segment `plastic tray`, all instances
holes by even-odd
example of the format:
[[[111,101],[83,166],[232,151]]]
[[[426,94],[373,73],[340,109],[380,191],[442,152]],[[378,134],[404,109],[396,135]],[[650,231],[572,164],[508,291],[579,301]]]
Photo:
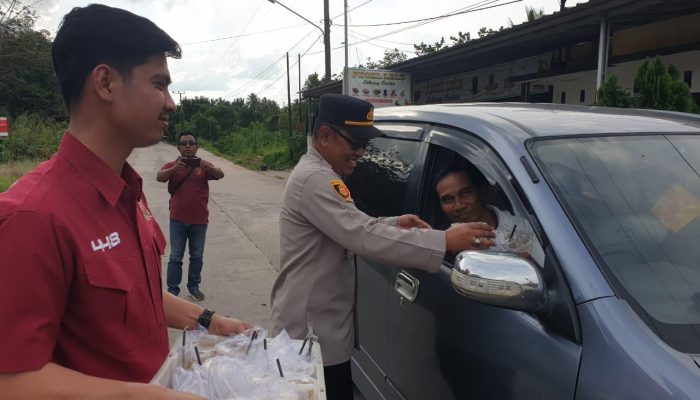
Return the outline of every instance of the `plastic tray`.
[[[170,388],[172,386],[171,379],[174,371],[181,362],[181,357],[180,344],[182,341],[182,333],[179,333],[176,338],[167,358],[159,370],[151,381],[152,384]],[[314,400],[326,400],[326,395],[324,373],[321,346],[315,342],[312,349],[314,361],[314,373],[312,376],[316,382],[316,396]],[[301,346],[303,340],[292,340]],[[226,339],[226,337],[220,336],[220,340]]]

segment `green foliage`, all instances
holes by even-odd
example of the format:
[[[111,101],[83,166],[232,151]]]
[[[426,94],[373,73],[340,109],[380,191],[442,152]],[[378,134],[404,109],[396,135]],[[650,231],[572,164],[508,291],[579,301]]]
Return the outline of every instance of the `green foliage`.
[[[537,9],[534,7],[525,6],[525,9],[527,18],[527,22],[532,22],[539,19],[543,17],[545,13],[543,8]]]
[[[450,36],[449,38],[451,42],[447,45],[443,36],[440,40],[432,45],[426,44],[423,42],[414,45],[415,54],[419,56],[432,53],[457,45],[466,43],[472,40],[471,35],[469,32],[464,33],[460,31],[456,36]],[[483,27],[479,29],[478,34],[479,38],[482,38],[491,34],[504,30],[502,25],[497,31],[490,28]]]
[[[306,149],[306,134],[294,131],[290,141],[288,134],[268,131],[263,124],[257,123],[226,135],[214,144],[216,150],[233,161],[253,169],[258,169],[262,166],[273,169],[284,169],[293,166]],[[291,143],[292,153],[291,159],[289,148]]]
[[[51,54],[51,39],[48,31],[34,31],[32,28],[37,17],[32,11],[25,7],[21,7],[13,0],[4,9],[0,3],[0,108],[5,109],[8,114],[13,117],[29,112],[39,112],[44,115],[65,119],[65,112],[52,65]]]
[[[693,100],[688,87],[680,78],[680,72],[672,65],[666,68],[659,56],[653,59],[647,59],[640,67],[634,82],[634,88],[637,106],[642,108],[688,112],[698,112],[698,107]]]
[[[382,59],[377,61],[372,61],[370,57],[368,57],[367,64],[358,66],[359,68],[376,69],[385,69],[389,68],[393,65],[406,61],[407,57],[405,53],[395,48],[391,50],[385,50],[384,55]]]
[[[419,44],[413,44],[416,54],[419,56],[427,54],[433,53],[449,46],[445,46],[445,41],[443,36],[439,42],[435,42],[433,45],[429,45],[422,42]]]
[[[58,122],[51,118],[43,117],[37,114],[23,114],[11,122],[11,140],[4,140],[0,141],[0,163],[5,163],[11,161],[34,159],[44,160],[50,158],[56,151],[67,125],[65,122]]]
[[[0,164],[0,192],[6,191],[10,186],[24,174],[34,168],[41,160],[34,160],[30,159],[21,161],[5,163]]]
[[[323,83],[319,77],[318,73],[314,72],[307,77],[303,86],[303,90],[307,90],[322,86],[324,84]]]
[[[634,106],[634,100],[631,94],[624,90],[618,83],[617,77],[611,74],[598,91],[595,105],[600,106],[629,108]]]
[[[482,27],[477,33],[480,39],[482,38],[490,35],[504,30],[504,26],[500,26],[498,30],[495,30],[490,28]]]

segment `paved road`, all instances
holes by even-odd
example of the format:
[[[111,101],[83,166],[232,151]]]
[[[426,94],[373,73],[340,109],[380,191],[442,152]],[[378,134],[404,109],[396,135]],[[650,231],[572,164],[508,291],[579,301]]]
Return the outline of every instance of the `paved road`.
[[[278,219],[281,198],[288,172],[257,172],[248,170],[201,149],[197,155],[221,167],[226,176],[220,181],[210,181],[210,219],[204,256],[201,290],[206,294],[206,298],[201,304],[218,312],[234,316],[265,328],[270,327],[270,292],[279,260]],[[163,164],[175,158],[179,154],[174,146],[160,143],[147,148],[135,150],[128,160],[144,179],[144,189],[153,213],[168,239],[169,220],[167,187],[165,183],[160,183],[155,180],[156,173]],[[186,253],[180,297],[185,297],[188,259]],[[164,282],[169,252],[169,246],[163,259]]]
[[[197,155],[224,169],[225,177],[220,181],[210,181],[210,218],[204,255],[201,290],[208,296],[201,304],[224,314],[231,315],[267,329],[270,327],[270,290],[277,273],[276,268],[279,263],[279,239],[278,218],[282,195],[289,172],[279,171],[255,172],[236,165],[201,149]],[[143,177],[144,189],[152,211],[168,239],[169,215],[167,185],[155,180],[156,173],[162,165],[176,157],[178,153],[174,146],[161,143],[150,147],[135,150],[128,161]],[[167,267],[169,246],[163,259],[164,280]],[[180,297],[186,296],[185,282],[182,282]],[[361,394],[355,389],[354,400],[363,400]],[[171,346],[177,332],[170,329]],[[183,268],[183,277],[186,277],[187,256]]]

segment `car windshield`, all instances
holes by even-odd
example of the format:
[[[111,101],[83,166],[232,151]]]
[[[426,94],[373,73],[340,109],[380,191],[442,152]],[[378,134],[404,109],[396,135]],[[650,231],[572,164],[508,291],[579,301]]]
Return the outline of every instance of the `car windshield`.
[[[618,137],[592,137],[535,141],[532,152],[545,177],[618,293],[625,298],[659,336],[674,348],[684,352],[700,353],[700,179],[700,135],[647,135]]]

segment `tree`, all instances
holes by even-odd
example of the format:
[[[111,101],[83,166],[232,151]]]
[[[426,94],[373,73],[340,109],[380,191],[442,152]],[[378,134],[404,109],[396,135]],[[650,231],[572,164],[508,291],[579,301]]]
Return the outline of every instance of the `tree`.
[[[543,17],[545,13],[543,8],[537,9],[533,7],[525,6],[525,9],[527,18],[527,22],[532,22],[539,19]]]
[[[323,84],[320,79],[318,75],[318,73],[314,72],[307,77],[303,86],[303,90],[307,90],[322,86]]]
[[[444,37],[441,37],[441,40],[439,42],[435,42],[433,45],[429,45],[422,42],[419,44],[413,44],[416,54],[419,56],[427,54],[433,53],[442,49],[445,43]]]
[[[536,9],[533,7],[525,6],[526,18],[526,23],[535,21],[541,18],[545,15],[544,8]],[[511,29],[514,25],[513,21],[508,17],[508,25]],[[561,10],[563,10],[565,1],[561,1]]]
[[[403,52],[395,48],[391,50],[385,50],[384,55],[382,59],[378,61],[372,61],[369,56],[366,65],[359,65],[359,68],[376,69],[386,69],[393,65],[401,62],[406,61],[407,57]]]
[[[484,27],[480,28],[477,34],[481,40],[481,38],[482,38],[490,35],[504,30],[504,26],[500,26],[498,30],[495,30],[490,28]]]
[[[643,108],[689,112],[698,112],[698,106],[694,102],[687,86],[680,78],[680,72],[672,65],[667,69],[659,56],[653,59],[647,59],[640,67],[634,82],[634,88],[637,106]]]
[[[456,37],[454,36],[450,36],[450,40],[452,41],[452,46],[462,44],[467,42],[471,40],[471,37],[469,32],[464,33],[460,31],[459,31]]]
[[[441,40],[433,45],[428,45],[422,42],[419,44],[413,44],[416,54],[419,56],[435,52],[445,48],[465,43],[471,41],[471,36],[469,32],[464,33],[460,31],[456,36],[450,36],[451,43],[445,46],[445,41],[444,37],[441,37]]]
[[[32,30],[37,17],[32,11],[25,7],[21,7],[17,1],[5,1],[0,4],[0,108],[6,109],[13,117],[28,112],[35,112],[45,116],[64,118],[65,112],[58,89],[51,58],[51,42],[49,32]]]
[[[599,106],[618,107],[627,108],[634,107],[634,100],[631,94],[624,90],[618,83],[617,77],[613,75],[610,75],[603,85],[598,89],[595,105]]]

